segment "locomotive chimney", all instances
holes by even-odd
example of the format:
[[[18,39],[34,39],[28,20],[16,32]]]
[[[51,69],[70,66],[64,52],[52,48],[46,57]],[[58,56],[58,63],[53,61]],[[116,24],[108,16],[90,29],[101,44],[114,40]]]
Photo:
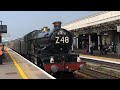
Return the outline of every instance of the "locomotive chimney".
[[[61,26],[62,22],[58,21],[54,22],[53,23],[55,31],[56,30],[61,28]]]

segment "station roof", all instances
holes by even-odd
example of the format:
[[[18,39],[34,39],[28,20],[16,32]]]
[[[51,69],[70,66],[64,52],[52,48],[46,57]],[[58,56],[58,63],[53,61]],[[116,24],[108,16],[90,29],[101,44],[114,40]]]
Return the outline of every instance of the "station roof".
[[[100,12],[95,14],[81,19],[76,20],[72,22],[62,25],[62,28],[64,28],[68,30],[68,31],[73,30],[80,30],[78,31],[82,30],[81,31],[84,29],[93,29],[94,28],[95,29],[100,28],[98,29],[103,29],[103,27],[105,31],[105,29],[109,29],[114,30],[112,29],[116,30],[116,26],[120,25],[120,11],[102,11]]]

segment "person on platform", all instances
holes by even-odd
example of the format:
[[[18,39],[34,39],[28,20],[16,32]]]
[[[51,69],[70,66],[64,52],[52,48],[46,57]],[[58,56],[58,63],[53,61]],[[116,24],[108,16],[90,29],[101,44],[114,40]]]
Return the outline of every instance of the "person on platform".
[[[3,45],[4,44],[0,43],[0,64],[3,64],[3,60],[2,62],[3,56]]]

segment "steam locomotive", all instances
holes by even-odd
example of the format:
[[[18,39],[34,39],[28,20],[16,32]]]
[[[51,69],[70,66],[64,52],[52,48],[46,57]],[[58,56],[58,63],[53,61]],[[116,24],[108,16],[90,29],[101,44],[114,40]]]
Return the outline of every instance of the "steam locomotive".
[[[29,60],[38,66],[43,69],[47,72],[51,73],[51,72],[55,73],[59,71],[73,71],[78,70],[84,67],[85,63],[86,62],[81,62],[79,55],[75,54],[70,54],[69,51],[72,45],[73,41],[73,39],[72,34],[65,29],[61,28],[61,22],[59,21],[57,21],[53,23],[54,27],[53,31],[52,29],[51,31],[48,27],[44,27],[40,30],[35,30],[29,33],[23,37],[12,41],[9,43],[9,47],[19,53],[26,57]]]

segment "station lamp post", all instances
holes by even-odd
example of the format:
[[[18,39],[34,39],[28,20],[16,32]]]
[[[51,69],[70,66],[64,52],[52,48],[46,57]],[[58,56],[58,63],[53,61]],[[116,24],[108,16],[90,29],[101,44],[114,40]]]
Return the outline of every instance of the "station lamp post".
[[[2,26],[2,21],[0,21],[1,23]]]
[[[1,23],[1,29],[2,27],[2,21],[0,21]]]

